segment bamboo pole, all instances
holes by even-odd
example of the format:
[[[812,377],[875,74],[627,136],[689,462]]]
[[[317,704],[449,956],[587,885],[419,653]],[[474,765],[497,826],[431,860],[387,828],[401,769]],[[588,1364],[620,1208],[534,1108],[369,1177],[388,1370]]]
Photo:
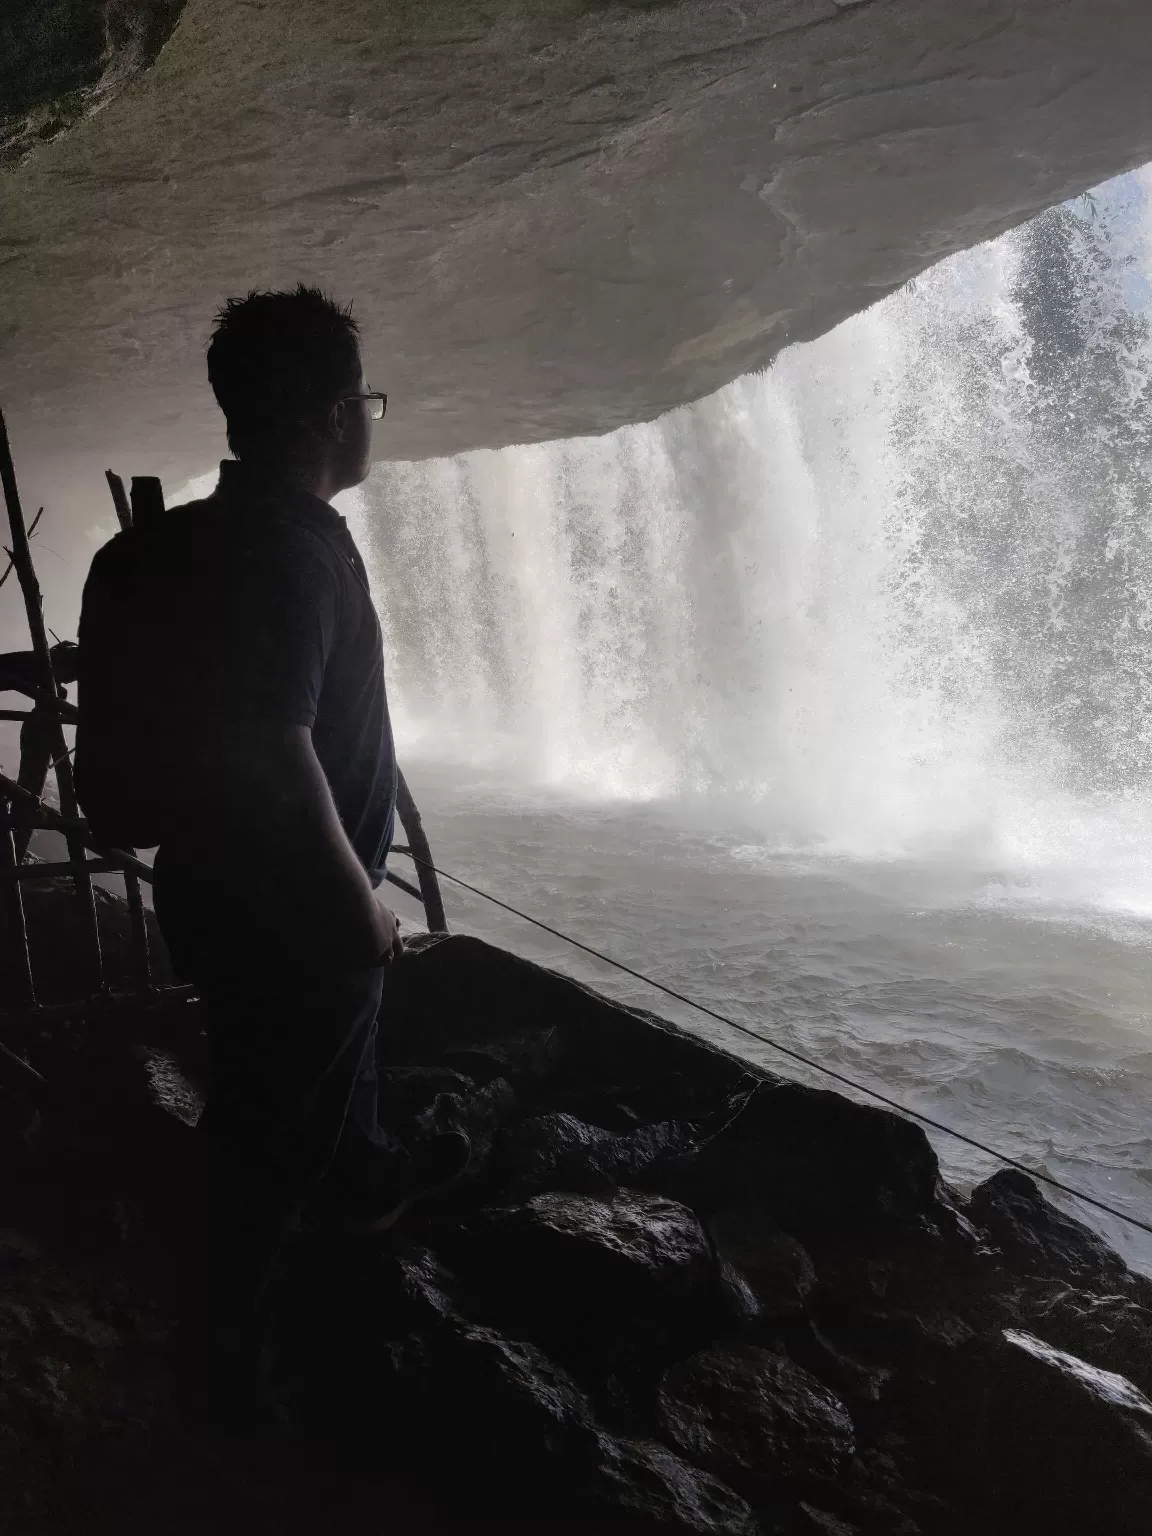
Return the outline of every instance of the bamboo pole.
[[[33,651],[39,665],[44,703],[53,705],[53,755],[61,808],[64,818],[74,821],[78,816],[71,764],[63,731],[58,692],[43,614],[42,599],[33,563],[20,501],[5,419],[0,410],[0,474],[12,538],[11,556],[22,591]],[[94,980],[97,989],[103,986],[103,971],[97,915],[90,876],[82,870],[75,875],[76,893],[81,907],[82,923],[88,938]],[[74,832],[67,835],[69,859],[80,864],[84,857],[83,844]]]
[[[446,933],[448,929],[443,902],[427,839],[423,829],[421,817],[402,773],[398,769],[396,809],[413,857],[429,931],[435,933]]]
[[[385,876],[387,881],[422,903],[423,899],[421,891],[409,881],[389,870]],[[397,848],[398,852],[403,851]]]
[[[45,1080],[42,1075],[23,1058],[0,1041],[0,1068],[15,1068],[24,1080],[30,1077],[37,1086],[44,1086]]]
[[[123,875],[130,922],[133,948],[139,979],[148,989],[153,986],[150,945],[146,915],[142,895],[139,876],[131,870],[125,870]]]
[[[140,978],[149,989],[153,984],[150,949],[146,918],[140,885],[140,877],[127,868],[124,873],[125,889],[131,924],[133,948]],[[121,530],[128,532],[136,522],[137,480],[133,479],[133,496],[130,504],[121,476],[108,469],[105,473]],[[159,491],[159,481],[155,481],[161,509],[163,505],[162,495]],[[147,501],[147,492],[142,499]]]
[[[105,471],[106,479],[109,486],[118,520],[122,531],[128,531],[132,526],[132,512],[122,478],[110,469]]]
[[[7,776],[0,772],[0,795],[26,804],[37,812],[44,828],[75,835],[81,845],[113,864],[118,870],[129,871],[145,882],[152,883],[152,870],[148,865],[126,850],[111,847],[96,840],[78,818],[68,819]]]
[[[18,1001],[34,1008],[36,998],[21,888],[18,879],[13,877],[18,873],[14,835],[9,800],[0,798],[0,870],[5,888],[3,898],[5,907],[12,972]]]
[[[14,869],[0,869],[0,879],[22,882],[71,876],[77,874],[77,866],[70,861],[46,861],[20,864]],[[89,875],[113,873],[123,873],[113,861],[96,858],[85,861],[85,867]]]

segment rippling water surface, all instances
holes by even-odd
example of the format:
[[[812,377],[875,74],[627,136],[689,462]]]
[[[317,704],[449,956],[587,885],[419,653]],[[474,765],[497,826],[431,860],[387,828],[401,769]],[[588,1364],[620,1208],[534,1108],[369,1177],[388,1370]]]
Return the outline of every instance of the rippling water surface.
[[[592,806],[550,796],[508,796],[498,781],[418,763],[408,770],[442,866],[742,1023],[1146,1220],[1152,1215],[1152,923],[1077,908],[1041,885],[1032,890],[995,868],[790,855],[774,851],[751,826],[719,832],[681,806]],[[580,977],[612,996],[671,1018],[770,1068],[818,1081],[765,1047],[702,1016],[445,883],[450,923]],[[965,1186],[987,1175],[995,1165],[950,1137],[931,1135],[948,1175]],[[1152,1240],[1083,1208],[1077,1211],[1124,1252],[1129,1262],[1152,1273]],[[417,908],[398,894],[397,907],[415,919]]]

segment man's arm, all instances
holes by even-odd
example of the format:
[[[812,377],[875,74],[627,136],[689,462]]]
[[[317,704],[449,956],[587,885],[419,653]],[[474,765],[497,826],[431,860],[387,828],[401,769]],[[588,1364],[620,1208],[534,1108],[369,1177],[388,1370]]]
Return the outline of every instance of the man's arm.
[[[269,925],[300,958],[336,968],[361,968],[387,962],[402,951],[395,916],[377,900],[370,882],[343,829],[308,727],[245,721],[199,738],[180,787],[181,821],[206,836],[224,834],[233,848],[244,852],[244,876],[259,906],[261,926]]]

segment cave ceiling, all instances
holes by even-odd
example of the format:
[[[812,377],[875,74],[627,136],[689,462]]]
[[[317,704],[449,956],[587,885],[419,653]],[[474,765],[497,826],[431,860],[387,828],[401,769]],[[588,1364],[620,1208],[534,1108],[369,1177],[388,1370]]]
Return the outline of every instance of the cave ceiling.
[[[364,331],[369,381],[391,395],[378,452],[404,458],[609,430],[696,399],[878,299],[932,264],[1152,155],[1152,114],[1147,111],[1152,29],[1145,0],[688,0],[679,3],[347,0],[9,0],[0,34],[0,386],[28,503],[52,503],[58,519],[91,522],[106,466],[176,482],[207,469],[225,450],[202,359],[212,313],[226,295],[312,280],[353,303]]]

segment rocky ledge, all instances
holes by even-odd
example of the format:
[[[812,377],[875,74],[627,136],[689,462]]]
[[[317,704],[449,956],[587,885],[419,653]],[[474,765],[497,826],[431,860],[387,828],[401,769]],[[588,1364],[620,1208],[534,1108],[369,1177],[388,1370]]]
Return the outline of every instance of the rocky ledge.
[[[277,1386],[292,1424],[290,1469],[260,1491],[212,1465],[229,1507],[250,1528],[367,1531],[366,1510],[419,1508],[410,1528],[662,1532],[923,1536],[1148,1532],[1152,1517],[1152,1286],[1020,1174],[1000,1172],[964,1199],[945,1184],[922,1131],[894,1115],[770,1076],[668,1026],[471,938],[431,942],[394,968],[387,998],[381,1081],[387,1116],[414,1138],[455,1125],[470,1131],[476,1154],[468,1183],[382,1240],[299,1239],[288,1256],[277,1309]],[[80,1489],[118,1490],[116,1528],[128,1528],[126,1487],[164,1518],[150,1529],[196,1530],[138,1474],[176,1434],[165,1363],[167,1260],[173,1250],[172,1170],[188,1159],[200,1061],[193,1010],[58,1031],[25,1043],[52,1086],[37,1104],[11,1076],[0,1101],[3,1180],[0,1251],[0,1501],[5,1529],[64,1530]],[[319,1507],[314,1457],[343,1469]]]

